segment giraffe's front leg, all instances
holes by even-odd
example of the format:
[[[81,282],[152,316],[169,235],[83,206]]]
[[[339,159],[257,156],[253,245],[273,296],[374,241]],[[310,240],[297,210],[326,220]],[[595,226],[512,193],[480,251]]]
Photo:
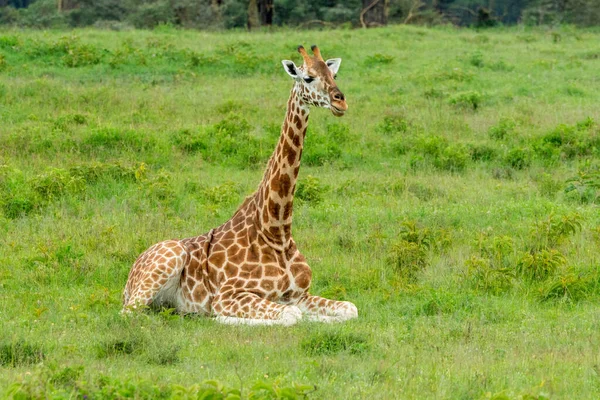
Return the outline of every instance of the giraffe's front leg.
[[[263,298],[254,293],[234,289],[233,285],[227,285],[222,287],[220,292],[214,299],[212,303],[212,309],[217,316],[216,320],[224,324],[243,325],[281,325],[288,326],[293,325],[302,319],[302,313],[298,307],[291,305],[284,305],[273,302]]]
[[[310,320],[322,322],[341,322],[358,317],[358,312],[357,308],[353,303],[346,301],[339,301],[331,300],[317,296],[305,294],[296,304],[301,311],[306,314]]]

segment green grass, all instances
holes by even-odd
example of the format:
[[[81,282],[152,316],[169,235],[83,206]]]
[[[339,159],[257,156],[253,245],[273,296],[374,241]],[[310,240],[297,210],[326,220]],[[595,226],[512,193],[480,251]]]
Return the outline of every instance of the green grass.
[[[484,31],[391,27],[373,30],[241,33],[212,33],[185,31],[1,31],[0,39],[0,396],[181,397],[208,394],[250,397],[369,398],[598,398],[600,394],[598,302],[600,298],[600,131],[599,32],[563,28],[556,44],[548,31],[517,28]],[[226,221],[244,198],[256,188],[278,136],[292,82],[282,69],[280,59],[300,59],[294,48],[317,43],[326,57],[343,57],[337,83],[348,99],[349,111],[341,120],[320,109],[311,114],[295,210],[294,237],[313,269],[312,293],[355,302],[361,317],[340,326],[304,322],[291,328],[222,326],[209,319],[177,316],[167,311],[123,317],[119,314],[122,290],[135,257],[156,241],[198,235]]]

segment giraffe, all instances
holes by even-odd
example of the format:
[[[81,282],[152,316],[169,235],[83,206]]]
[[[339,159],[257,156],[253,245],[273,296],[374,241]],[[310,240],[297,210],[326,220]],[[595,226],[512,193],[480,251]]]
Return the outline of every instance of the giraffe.
[[[310,106],[328,108],[334,116],[342,117],[348,108],[344,95],[334,81],[341,62],[340,58],[323,60],[319,48],[314,44],[311,57],[301,45],[297,48],[303,59],[303,65],[298,67],[291,60],[282,60],[283,68],[294,80],[280,137],[256,192],[245,199],[230,220],[200,236],[179,240],[168,240],[153,245],[138,257],[131,269],[123,296],[123,312],[129,312],[140,306],[171,307],[184,314],[191,313],[216,317],[217,321],[228,324],[265,325],[293,325],[305,317],[309,320],[324,322],[338,322],[358,317],[357,307],[350,302],[331,300],[309,294],[312,272],[305,258],[298,250],[291,231],[294,195],[309,114]]]

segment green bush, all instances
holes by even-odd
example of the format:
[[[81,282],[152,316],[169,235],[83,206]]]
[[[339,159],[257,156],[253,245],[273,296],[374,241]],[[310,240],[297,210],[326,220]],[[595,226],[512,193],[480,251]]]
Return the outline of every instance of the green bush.
[[[535,140],[533,146],[534,151],[540,158],[551,159],[557,159],[561,157],[569,159],[581,156],[588,156],[600,152],[600,135],[593,119],[588,118],[574,125],[560,124],[551,131]]]
[[[375,54],[367,57],[365,61],[365,66],[370,67],[374,67],[374,66],[391,64],[394,60],[393,56],[377,53]]]
[[[491,236],[486,233],[481,233],[475,242],[475,246],[477,250],[478,254],[473,256],[466,260],[465,265],[467,269],[467,277],[472,284],[478,289],[497,294],[509,289],[512,285],[512,281],[515,276],[514,267],[515,244],[513,239],[508,236]]]
[[[266,146],[265,142],[251,134],[251,126],[243,117],[230,112],[226,117],[216,124],[204,127],[195,132],[188,129],[178,131],[173,137],[173,142],[181,149],[187,152],[199,152],[206,161],[213,163],[228,164],[243,167],[254,166],[263,164],[271,153],[271,146]]]
[[[43,200],[52,200],[62,196],[68,193],[78,193],[84,190],[85,182],[79,177],[71,175],[67,170],[56,168],[50,168],[45,173],[35,176],[31,181],[31,186],[35,192],[37,192]]]
[[[328,188],[322,184],[318,178],[309,175],[304,178],[298,181],[296,190],[295,197],[299,199],[310,203],[317,204],[323,201],[324,194]]]
[[[551,213],[546,219],[536,222],[530,231],[527,246],[533,251],[538,251],[544,249],[550,249],[558,245],[564,239],[581,231],[582,227],[583,217],[577,213],[572,213],[559,216]]]
[[[311,132],[307,134],[302,156],[302,164],[309,166],[320,166],[334,162],[340,159],[342,152],[338,141],[331,135],[327,134],[327,135],[316,132]]]
[[[554,274],[558,269],[566,264],[566,259],[562,253],[555,249],[543,249],[541,250],[530,251],[522,254],[516,266],[516,271],[518,275],[530,281],[538,281],[543,280]]]
[[[505,163],[514,169],[521,170],[530,166],[532,161],[531,158],[531,151],[527,148],[511,148],[506,154],[504,158]]]
[[[10,197],[0,202],[2,209],[3,213],[7,218],[14,219],[25,216],[29,214],[39,207],[39,201],[34,198]]]
[[[407,120],[402,116],[394,115],[386,116],[379,124],[377,128],[381,133],[388,135],[394,135],[407,132],[409,128],[409,124]]]
[[[512,281],[514,277],[513,271],[509,268],[503,267],[494,262],[490,259],[479,256],[473,255],[464,262],[467,269],[467,276],[475,288],[489,293],[498,294],[508,289],[512,286]]]
[[[44,349],[39,345],[28,343],[22,340],[13,342],[0,344],[0,365],[4,367],[9,367],[13,368],[25,365],[37,364],[43,361],[46,357]]]
[[[488,130],[488,134],[490,138],[497,140],[503,140],[510,136],[514,135],[516,126],[516,122],[512,119],[508,118],[501,118],[497,125],[491,126]]]
[[[597,282],[589,276],[578,274],[571,268],[566,268],[546,283],[540,290],[540,299],[545,301],[552,300],[564,300],[576,302],[587,297],[596,286]]]
[[[118,356],[126,356],[141,352],[145,344],[138,338],[128,338],[124,339],[117,339],[104,341],[95,345],[96,355],[99,358],[108,358]]]
[[[476,91],[467,91],[465,92],[461,92],[454,95],[449,98],[449,103],[456,106],[476,110],[479,108],[483,100],[482,94]]]
[[[200,193],[202,197],[211,203],[216,204],[232,204],[238,202],[241,194],[240,191],[240,185],[236,183],[232,182],[225,182],[225,183],[209,188],[201,190]]]
[[[161,0],[160,0],[149,3],[144,3],[140,5],[135,10],[128,18],[131,23],[137,28],[148,29],[154,28],[162,24],[173,23],[175,20],[174,10],[169,1]]]
[[[107,127],[103,127],[94,130],[83,138],[81,144],[82,150],[86,152],[95,152],[101,150],[120,150],[125,149],[139,151],[148,149],[155,145],[154,139],[141,132],[133,130],[125,130],[117,128]]]
[[[424,270],[429,264],[426,245],[402,239],[393,244],[390,251],[389,260],[395,270],[402,279],[410,282],[414,282],[417,280],[418,274]]]
[[[459,145],[451,145],[442,150],[442,151],[434,160],[434,166],[440,169],[455,172],[459,172],[465,169],[470,158],[471,158],[468,151],[465,146]]]
[[[78,367],[66,367],[57,372],[53,373],[49,380],[49,383],[54,386],[70,388],[74,387],[82,375],[85,367],[80,366]]]
[[[336,354],[342,352],[347,352],[351,354],[361,354],[368,350],[370,346],[368,340],[362,335],[339,332],[325,332],[312,334],[301,342],[301,348],[308,356],[329,355]]]
[[[596,204],[600,203],[600,169],[596,168],[586,168],[579,170],[577,176],[571,178],[566,181],[565,193],[571,198],[583,204]]]

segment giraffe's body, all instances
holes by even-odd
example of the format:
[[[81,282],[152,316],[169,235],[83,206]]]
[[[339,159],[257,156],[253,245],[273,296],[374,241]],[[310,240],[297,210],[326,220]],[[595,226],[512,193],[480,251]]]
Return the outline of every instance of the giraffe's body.
[[[279,142],[269,162],[262,181],[255,193],[246,199],[230,220],[206,234],[188,239],[163,241],[151,247],[138,258],[131,270],[124,294],[124,311],[140,305],[170,306],[182,313],[194,313],[217,316],[218,320],[225,323],[263,324],[276,324],[291,325],[301,319],[303,313],[317,321],[340,321],[357,317],[357,310],[353,303],[329,300],[308,294],[312,273],[304,257],[298,250],[291,234],[293,199],[309,114],[309,104],[330,108],[335,115],[343,115],[347,108],[344,97],[332,80],[340,63],[339,59],[323,61],[317,48],[313,46],[315,57],[309,57],[303,48],[298,48],[305,60],[303,68],[298,68],[290,61],[284,61],[285,70],[297,81],[290,96]]]

